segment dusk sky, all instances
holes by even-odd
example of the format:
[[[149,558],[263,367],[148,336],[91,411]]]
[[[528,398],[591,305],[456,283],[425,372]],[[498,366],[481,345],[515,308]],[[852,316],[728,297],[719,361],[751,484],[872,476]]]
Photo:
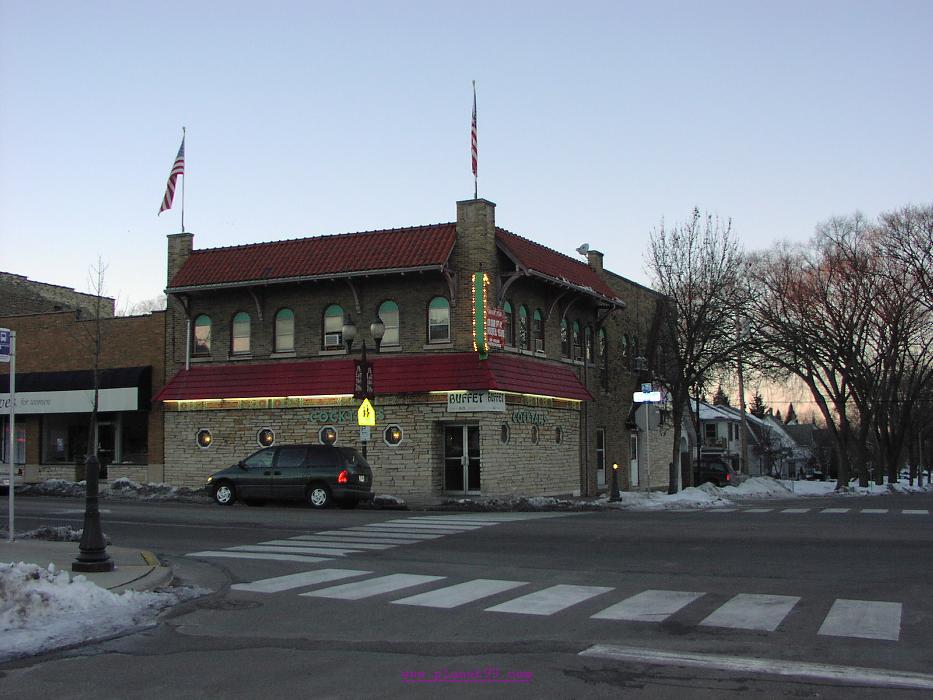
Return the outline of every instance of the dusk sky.
[[[767,248],[782,239],[806,241],[819,221],[860,210],[870,217],[906,205],[933,202],[933,1],[727,2],[196,2],[67,2],[0,0],[0,270],[88,292],[88,272],[99,256],[108,267],[104,289],[121,307],[156,296],[165,288],[165,235],[180,231],[181,185],[172,210],[156,216],[184,126],[188,128],[184,223],[199,248],[453,221],[456,201],[474,195],[470,158],[471,80],[477,81],[480,195],[497,203],[497,224],[571,256],[582,242],[604,252],[606,267],[645,284],[644,256],[653,227],[685,221],[694,206],[731,220],[745,249]]]

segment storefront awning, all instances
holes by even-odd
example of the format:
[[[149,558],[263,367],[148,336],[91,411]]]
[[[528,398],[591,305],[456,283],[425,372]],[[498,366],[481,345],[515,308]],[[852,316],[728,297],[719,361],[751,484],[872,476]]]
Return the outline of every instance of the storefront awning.
[[[435,391],[495,390],[582,401],[591,400],[591,396],[569,366],[510,354],[494,353],[482,362],[475,353],[440,354],[390,357],[370,355],[373,367],[376,395],[423,393]],[[173,401],[242,398],[351,395],[353,391],[354,359],[349,357],[340,359],[229,365],[197,365],[179,372],[155,397],[154,401]]]

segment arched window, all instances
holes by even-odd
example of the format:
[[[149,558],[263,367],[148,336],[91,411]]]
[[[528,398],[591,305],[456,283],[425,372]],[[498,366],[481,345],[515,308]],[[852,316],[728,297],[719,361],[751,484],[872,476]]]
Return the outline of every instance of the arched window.
[[[587,325],[584,330],[585,361],[589,364],[594,364],[593,332],[592,326]]]
[[[209,316],[203,314],[196,317],[194,324],[193,347],[193,354],[200,355],[208,355],[211,351],[211,320]]]
[[[515,345],[515,335],[514,314],[512,306],[509,301],[505,301],[503,308],[505,319],[505,341],[507,346],[514,347]]]
[[[325,310],[323,320],[323,346],[325,350],[337,350],[343,347],[342,329],[344,322],[344,312],[341,306],[334,304],[329,306]]]
[[[601,386],[604,390],[608,390],[608,342],[606,333],[604,328],[600,328],[597,333],[597,355]]]
[[[572,327],[572,346],[573,352],[572,356],[574,360],[582,360],[583,358],[581,343],[581,329],[578,321],[574,321]]]
[[[518,313],[519,318],[518,323],[519,340],[520,348],[524,350],[530,350],[531,346],[529,319],[528,310],[525,305],[520,305]]]
[[[397,304],[391,300],[386,300],[378,307],[378,315],[385,326],[385,332],[380,346],[389,347],[396,347],[400,345],[399,334],[399,309]]]
[[[233,318],[232,322],[231,343],[231,354],[248,354],[250,351],[250,341],[251,323],[249,314],[245,312],[238,312]]]
[[[534,349],[538,352],[543,352],[545,348],[544,339],[544,322],[543,315],[540,309],[536,309],[533,315],[532,334],[534,341]]]
[[[450,342],[450,308],[449,301],[443,297],[436,297],[430,301],[428,308],[428,337],[429,343],[445,343]]]
[[[623,361],[623,366],[626,367],[628,366],[629,349],[629,340],[628,335],[623,333],[621,340],[621,345],[620,350]]]
[[[276,313],[275,320],[274,352],[279,353],[292,352],[295,350],[294,337],[294,314],[289,308],[282,308]]]
[[[562,319],[560,325],[561,347],[561,356],[568,359],[571,355],[571,343],[569,331],[568,322],[566,319]]]
[[[639,345],[637,336],[633,334],[631,338],[630,357],[632,369],[636,369],[637,367],[639,355]]]

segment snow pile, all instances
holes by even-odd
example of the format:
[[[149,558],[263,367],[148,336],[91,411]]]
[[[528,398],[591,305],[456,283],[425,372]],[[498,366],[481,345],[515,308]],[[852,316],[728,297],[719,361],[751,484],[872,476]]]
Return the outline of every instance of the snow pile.
[[[206,502],[210,500],[204,489],[192,489],[185,487],[178,487],[163,483],[140,484],[122,476],[110,482],[104,481],[99,484],[99,496],[103,498],[126,498],[136,500]],[[86,481],[72,482],[60,479],[50,479],[43,482],[25,485],[16,492],[25,495],[32,495],[66,497],[84,497],[86,493]]]
[[[83,534],[83,529],[77,529],[70,526],[62,526],[54,527],[48,526],[28,531],[16,536],[20,539],[33,539],[51,541],[80,542]],[[102,534],[107,545],[111,544],[111,538],[105,533]]]
[[[794,496],[794,492],[788,489],[784,484],[770,477],[752,477],[737,485],[720,489],[725,497],[748,498],[786,498]]]
[[[203,590],[195,588],[174,588],[169,591],[138,592],[132,591],[115,594],[90,582],[82,575],[71,576],[68,571],[57,571],[51,563],[47,569],[33,564],[0,564],[0,662],[50,649],[108,637],[141,627],[153,625],[160,611],[183,600],[203,594]]]

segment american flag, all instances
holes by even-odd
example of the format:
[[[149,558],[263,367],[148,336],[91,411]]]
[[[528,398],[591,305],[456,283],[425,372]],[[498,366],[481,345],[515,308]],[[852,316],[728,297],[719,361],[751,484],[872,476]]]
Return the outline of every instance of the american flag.
[[[473,102],[471,138],[472,171],[475,179],[478,173],[477,148],[477,122],[476,101],[475,80],[473,86],[474,97]]]
[[[184,136],[182,141],[168,179],[167,186],[159,212],[159,214],[172,207],[177,177],[184,174],[185,157],[184,154],[185,145]]]

